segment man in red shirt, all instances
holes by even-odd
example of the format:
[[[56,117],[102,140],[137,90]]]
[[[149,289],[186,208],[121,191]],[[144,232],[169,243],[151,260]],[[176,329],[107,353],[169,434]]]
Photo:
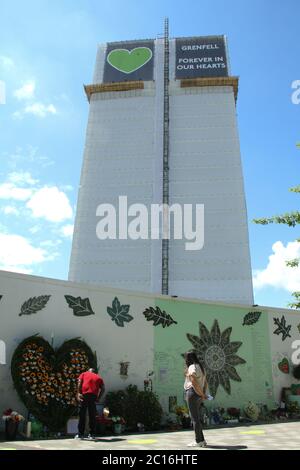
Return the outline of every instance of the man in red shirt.
[[[79,376],[78,381],[78,390],[77,399],[79,403],[79,415],[78,434],[75,438],[84,438],[84,433],[85,427],[86,415],[87,409],[89,414],[89,421],[90,431],[89,438],[94,440],[96,432],[96,403],[102,396],[105,392],[105,388],[103,379],[100,375],[96,374],[94,369],[89,369],[89,371],[83,373]]]

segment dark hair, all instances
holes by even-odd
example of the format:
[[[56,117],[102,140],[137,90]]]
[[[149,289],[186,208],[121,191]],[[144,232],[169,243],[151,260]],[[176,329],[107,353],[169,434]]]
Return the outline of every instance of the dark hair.
[[[205,373],[205,371],[203,365],[200,361],[195,351],[191,350],[184,354],[184,358],[186,363],[187,368],[188,367],[193,364],[198,364],[200,367],[203,374]]]

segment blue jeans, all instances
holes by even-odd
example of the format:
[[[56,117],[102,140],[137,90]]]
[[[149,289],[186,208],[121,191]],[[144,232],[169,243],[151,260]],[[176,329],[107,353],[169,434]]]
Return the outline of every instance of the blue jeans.
[[[195,392],[193,388],[189,388],[185,393],[185,397],[189,410],[190,415],[195,433],[195,439],[197,443],[204,442],[204,437],[202,429],[201,415],[200,411],[202,400],[200,396]]]

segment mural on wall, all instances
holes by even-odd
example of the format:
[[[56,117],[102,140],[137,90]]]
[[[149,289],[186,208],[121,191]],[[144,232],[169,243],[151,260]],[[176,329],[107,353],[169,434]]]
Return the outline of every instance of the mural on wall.
[[[26,302],[23,303],[19,316],[35,314],[44,308],[48,302],[51,296],[49,295],[43,295],[41,296],[29,298]]]
[[[73,311],[74,316],[78,316],[79,317],[93,315],[95,314],[91,307],[90,300],[87,298],[83,299],[80,297],[76,298],[70,295],[65,295],[65,298],[69,306]]]
[[[285,374],[289,374],[290,370],[289,362],[287,358],[285,356],[278,364],[278,368],[281,372]]]
[[[215,320],[210,332],[202,322],[199,322],[199,328],[200,336],[195,336],[187,333],[187,338],[191,343],[200,360],[204,365],[206,371],[210,394],[215,397],[219,387],[221,385],[227,394],[231,395],[231,385],[230,380],[241,382],[241,379],[236,370],[237,365],[245,364],[247,362],[236,354],[243,342],[230,342],[230,336],[232,331],[232,327],[227,328],[221,333],[218,320]]]
[[[163,312],[159,307],[153,308],[154,307],[149,307],[144,310],[143,314],[147,320],[148,321],[153,321],[153,325],[156,326],[162,325],[163,328],[171,326],[173,324],[177,324],[177,320],[176,322],[167,312],[163,310]]]
[[[261,316],[262,312],[253,311],[255,312],[250,312],[247,314],[245,316],[243,320],[243,326],[247,326],[252,325],[256,323],[257,323]]]
[[[13,355],[11,365],[12,378],[16,389],[20,397],[29,411],[52,431],[60,431],[74,412],[77,406],[76,397],[78,376],[90,367],[97,368],[97,364],[95,356],[87,344],[79,339],[72,339],[65,342],[55,351],[46,340],[39,336],[31,336],[20,343]]]
[[[112,303],[112,307],[107,307],[107,312],[118,327],[124,327],[124,322],[128,323],[132,321],[133,317],[128,313],[130,309],[130,305],[121,305],[121,304],[117,297],[115,297]]]
[[[290,332],[291,328],[291,325],[286,325],[286,320],[284,316],[283,315],[280,321],[279,318],[273,318],[274,322],[277,327],[277,328],[274,332],[274,334],[280,336],[278,335],[282,334],[282,341],[285,341],[287,337],[290,337],[291,338]]]

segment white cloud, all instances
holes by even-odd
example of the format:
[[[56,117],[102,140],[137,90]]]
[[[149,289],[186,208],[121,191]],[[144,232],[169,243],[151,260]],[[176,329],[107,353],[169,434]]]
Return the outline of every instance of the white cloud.
[[[44,104],[40,102],[35,102],[35,103],[28,105],[23,109],[14,113],[13,116],[14,117],[18,119],[23,119],[26,114],[30,114],[34,116],[40,118],[44,118],[48,116],[46,115],[53,115],[57,114],[57,110],[53,104],[47,105]]]
[[[51,104],[47,106],[40,102],[37,102],[27,106],[23,111],[27,114],[32,114],[38,117],[43,118],[47,116],[47,114],[57,114],[57,110],[53,104]]]
[[[29,100],[33,98],[34,96],[35,91],[35,87],[36,85],[34,80],[30,80],[32,81],[27,81],[22,87],[14,91],[13,96],[19,100]]]
[[[0,66],[1,66],[5,69],[10,69],[14,67],[14,62],[10,57],[6,56],[0,56]]]
[[[32,226],[30,229],[29,227],[29,231],[31,234],[35,234],[41,231],[42,229],[42,227],[38,225],[36,225]]]
[[[12,215],[19,216],[20,214],[20,212],[16,207],[12,206],[5,206],[3,209],[3,213],[6,215]]]
[[[71,185],[65,185],[61,186],[61,189],[64,191],[69,192],[74,190],[74,187]]]
[[[56,240],[46,240],[40,243],[42,244],[39,244],[43,247],[50,248],[55,248],[61,245],[62,241],[58,239],[54,239]]]
[[[73,214],[73,211],[68,198],[65,193],[61,191],[56,187],[44,187],[35,192],[25,206],[32,211],[32,216],[36,218],[40,217],[52,222],[60,222],[72,218]]]
[[[23,201],[28,200],[32,195],[34,191],[34,187],[22,187],[25,186],[32,186],[39,182],[33,178],[29,172],[13,172],[7,175],[7,179],[4,183],[0,184],[0,199],[5,199]]]
[[[18,235],[4,234],[0,232],[0,269],[13,271],[16,272],[23,272],[28,273],[31,271],[30,267],[36,264],[53,259],[53,256],[49,256],[45,250],[41,248],[33,246],[30,241],[23,237]]]
[[[8,174],[6,181],[0,184],[0,199],[19,202],[25,202],[25,205],[8,204],[0,210],[7,215],[19,215],[25,209],[30,211],[27,215],[37,218],[42,218],[52,222],[62,222],[73,218],[73,211],[68,197],[65,192],[55,186],[45,186],[41,187],[38,180],[33,178],[30,172],[22,171],[16,171]],[[59,232],[66,237],[71,236],[71,226],[66,226],[65,232]],[[41,229],[37,225],[30,228],[31,233],[36,233]]]
[[[261,289],[265,287],[272,287],[281,288],[291,292],[300,291],[300,268],[293,268],[286,266],[286,262],[300,257],[300,243],[294,242],[289,242],[286,246],[280,241],[278,241],[272,245],[273,254],[269,255],[269,261],[267,267],[262,270],[258,270],[254,271],[253,284],[256,289]]]
[[[62,235],[67,238],[72,238],[74,230],[74,225],[70,224],[63,226],[61,230]]]
[[[7,161],[9,168],[16,170],[22,167],[29,165],[36,168],[44,168],[54,164],[55,162],[47,157],[39,154],[39,149],[30,145],[24,149],[18,146],[13,154],[3,153],[2,155]]]
[[[34,185],[38,183],[38,180],[34,179],[30,173],[28,172],[22,172],[18,171],[20,172],[13,172],[8,175],[8,181],[9,181],[15,184],[19,184]]]
[[[5,182],[7,183],[0,184],[0,199],[11,199],[15,200],[24,201],[29,199],[33,192],[34,191],[30,188],[24,188],[18,187],[13,183]]]

